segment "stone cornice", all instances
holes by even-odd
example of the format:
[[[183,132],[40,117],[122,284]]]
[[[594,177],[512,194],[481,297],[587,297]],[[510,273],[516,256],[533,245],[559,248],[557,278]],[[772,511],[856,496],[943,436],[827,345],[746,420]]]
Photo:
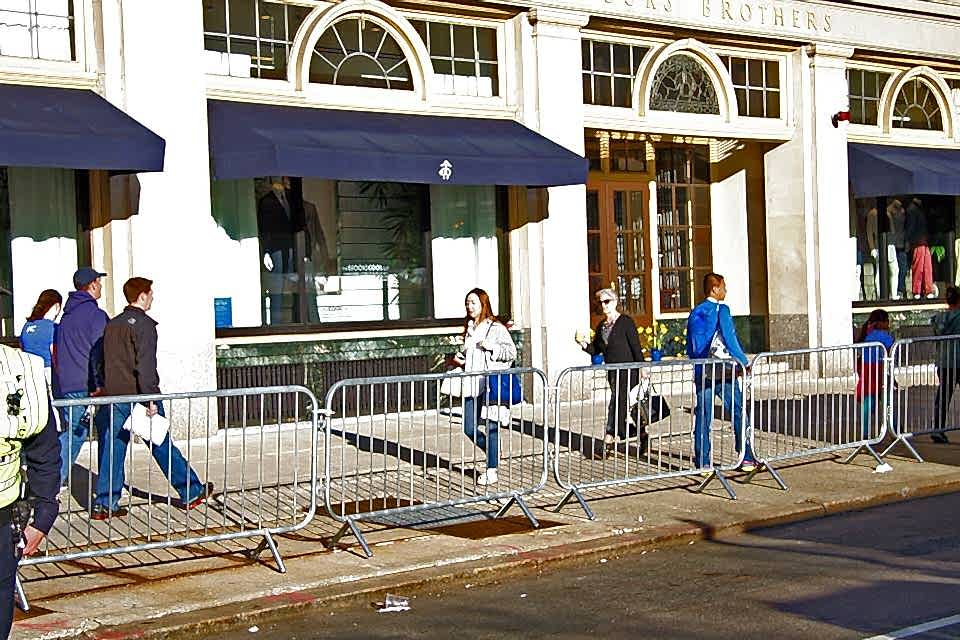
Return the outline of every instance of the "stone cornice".
[[[808,55],[823,58],[827,57],[834,58],[847,59],[853,56],[855,48],[851,46],[827,43],[818,43],[807,46]]]
[[[530,9],[528,13],[528,19],[531,24],[546,24],[564,27],[570,27],[583,28],[588,24],[590,16],[584,12],[550,7],[544,7],[538,6]]]

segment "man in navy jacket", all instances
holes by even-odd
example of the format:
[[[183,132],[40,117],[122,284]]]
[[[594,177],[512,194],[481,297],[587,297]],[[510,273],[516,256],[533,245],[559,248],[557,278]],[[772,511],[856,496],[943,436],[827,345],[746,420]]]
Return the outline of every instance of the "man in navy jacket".
[[[102,293],[101,277],[108,275],[88,267],[82,267],[72,276],[75,289],[68,296],[56,338],[53,377],[54,397],[59,398],[85,398],[102,387],[99,364],[102,360],[102,338],[109,316],[97,305]],[[61,482],[66,484],[69,471],[76,459],[89,431],[89,420],[83,420],[87,412],[81,405],[61,409]]]
[[[690,359],[731,358],[745,367],[750,363],[738,340],[729,307],[723,304],[727,291],[723,276],[711,272],[703,278],[703,289],[706,299],[692,310],[687,322],[687,354]],[[736,380],[735,369],[717,364],[695,366],[694,379],[697,400],[694,435],[694,462],[699,469],[712,467],[710,430],[713,414],[715,397],[719,396],[727,413],[732,414],[735,436],[735,445],[738,455],[742,448],[743,438],[743,405],[742,392]],[[741,470],[752,471],[757,467],[748,441],[746,453]]]

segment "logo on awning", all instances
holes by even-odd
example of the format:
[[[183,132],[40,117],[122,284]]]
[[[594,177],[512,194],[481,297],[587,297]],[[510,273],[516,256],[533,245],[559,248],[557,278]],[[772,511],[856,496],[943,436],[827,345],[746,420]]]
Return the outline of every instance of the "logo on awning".
[[[451,162],[445,159],[441,164],[439,169],[438,174],[442,179],[444,181],[449,181],[452,176],[453,170],[453,166]]]

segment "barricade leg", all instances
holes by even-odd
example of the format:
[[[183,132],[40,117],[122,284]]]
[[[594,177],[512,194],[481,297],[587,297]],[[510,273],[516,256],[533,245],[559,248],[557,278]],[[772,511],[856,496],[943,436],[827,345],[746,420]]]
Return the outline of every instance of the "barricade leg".
[[[369,558],[373,555],[371,550],[353,519],[348,518],[343,524],[337,533],[331,539],[328,545],[331,548],[335,547],[344,534],[349,530],[358,541],[362,548],[366,557]]]
[[[261,542],[250,554],[250,558],[256,558],[262,553],[264,549],[269,548],[277,565],[279,573],[286,573],[285,565],[279,553],[277,545],[270,532],[264,532],[264,538]]]
[[[924,460],[910,442],[910,434],[901,434],[895,431],[893,431],[895,438],[893,442],[884,449],[880,456],[880,457],[884,457],[890,453],[898,444],[902,444],[908,451],[911,456],[918,462],[922,463]]]
[[[15,597],[16,605],[25,613],[30,611],[30,606],[18,574],[15,577]]]
[[[732,500],[737,500],[737,496],[729,482],[722,472],[718,469],[715,468],[707,472],[708,474],[701,482],[695,490],[695,492],[702,492],[709,484],[713,479],[717,479]]]
[[[862,444],[854,450],[849,456],[843,460],[842,464],[848,464],[858,455],[862,452],[865,451],[871,455],[876,460],[878,464],[885,464],[883,459],[870,444]]]
[[[757,460],[755,470],[750,471],[743,481],[746,483],[750,483],[756,475],[764,471],[768,472],[782,490],[788,490],[788,487],[776,469],[771,466],[765,461]]]
[[[517,505],[528,519],[534,528],[538,528],[540,527],[539,523],[519,493],[514,493],[509,499],[498,511],[494,517],[494,519],[498,519],[504,515],[510,508],[514,504],[518,504]]]
[[[579,490],[575,487],[570,489],[564,497],[553,510],[558,513],[572,498],[576,498],[589,520],[595,520],[596,518],[594,513],[591,509]]]

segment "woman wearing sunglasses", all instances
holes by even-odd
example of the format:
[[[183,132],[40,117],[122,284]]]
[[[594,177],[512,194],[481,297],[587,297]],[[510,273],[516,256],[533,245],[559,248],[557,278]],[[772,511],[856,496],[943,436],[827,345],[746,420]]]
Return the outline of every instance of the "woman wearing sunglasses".
[[[630,317],[618,311],[619,296],[611,289],[602,289],[596,293],[604,318],[597,327],[592,341],[578,340],[580,346],[591,355],[602,353],[606,364],[616,364],[642,362],[643,358],[636,325]],[[611,391],[604,440],[604,456],[615,452],[617,437],[621,439],[638,436],[641,455],[647,450],[647,434],[642,426],[638,431],[636,424],[631,426],[628,434],[627,421],[629,413],[629,390],[639,383],[639,369],[635,368],[608,369],[607,376]]]

